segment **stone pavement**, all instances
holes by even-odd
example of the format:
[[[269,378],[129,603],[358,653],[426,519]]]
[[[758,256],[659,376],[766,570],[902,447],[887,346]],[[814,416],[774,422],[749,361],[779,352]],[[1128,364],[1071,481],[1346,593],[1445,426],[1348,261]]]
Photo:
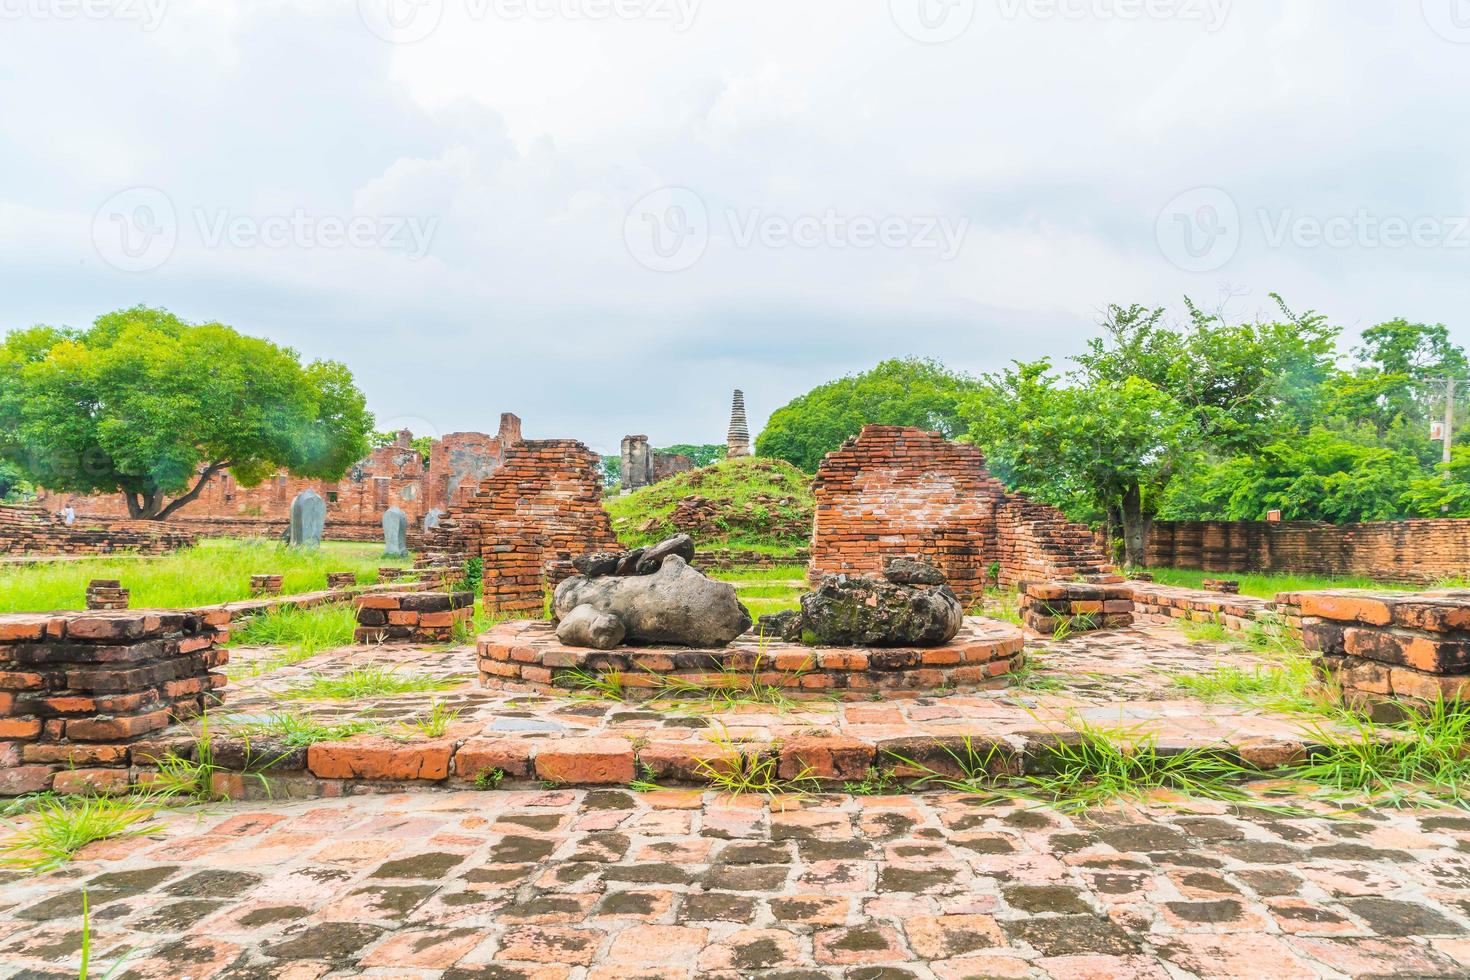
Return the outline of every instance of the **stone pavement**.
[[[1338,816],[1287,817],[1211,804],[1110,809],[1082,817],[946,794],[767,801],[682,791],[601,790],[434,792],[262,805],[224,805],[168,815],[145,836],[91,845],[74,864],[40,877],[0,877],[0,978],[77,977],[82,889],[91,899],[94,977],[121,960],[129,978],[307,978],[360,976],[470,980],[771,977],[784,980],[1021,977],[1046,978],[1459,977],[1470,973],[1470,814],[1456,811],[1358,811]]]

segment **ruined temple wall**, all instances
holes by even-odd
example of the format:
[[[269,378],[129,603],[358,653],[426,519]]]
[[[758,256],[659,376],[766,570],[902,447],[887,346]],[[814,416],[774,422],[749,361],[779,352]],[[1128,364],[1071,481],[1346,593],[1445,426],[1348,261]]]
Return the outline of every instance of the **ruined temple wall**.
[[[58,517],[38,506],[0,506],[0,555],[13,556],[46,555],[95,555],[122,552],[159,555],[196,544],[195,536],[187,529],[149,522],[79,517],[70,527]]]
[[[1380,581],[1419,584],[1470,575],[1470,519],[1438,519],[1339,525],[1311,522],[1154,522],[1149,533],[1144,560],[1151,567],[1174,567],[1224,572],[1287,572],[1333,576],[1361,576]]]
[[[884,557],[915,554],[939,565],[957,594],[969,601],[983,593],[991,563],[998,563],[1002,583],[1099,573],[1108,567],[1086,528],[1069,522],[1059,511],[1010,492],[986,470],[984,454],[976,447],[948,442],[941,435],[914,428],[871,425],[824,459],[815,479],[816,514],[810,570],[813,581],[828,573],[880,574]]]

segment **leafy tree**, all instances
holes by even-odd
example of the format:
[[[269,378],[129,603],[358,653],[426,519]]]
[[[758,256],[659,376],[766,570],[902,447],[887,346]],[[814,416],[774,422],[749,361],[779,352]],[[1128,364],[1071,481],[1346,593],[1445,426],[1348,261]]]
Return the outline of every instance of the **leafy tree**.
[[[425,465],[429,464],[434,440],[432,436],[419,436],[411,439],[410,447],[422,457]],[[370,433],[368,437],[371,448],[375,449],[392,446],[397,443],[398,432],[375,431]]]
[[[1422,477],[1412,482],[1404,497],[1404,505],[1413,514],[1426,517],[1447,516],[1461,518],[1470,517],[1470,444],[1453,448],[1451,462],[1437,465],[1437,475]]]
[[[723,444],[677,444],[670,447],[654,450],[658,453],[686,456],[691,460],[696,468],[703,468],[725,459],[727,455],[728,447]]]
[[[1146,379],[1130,375],[1117,381],[1097,379],[1065,387],[1045,360],[1024,364],[987,379],[986,389],[967,400],[968,438],[984,448],[995,472],[1010,484],[1076,513],[1067,503],[1085,502],[1094,511],[1116,516],[1122,527],[1127,562],[1141,564],[1153,501],[1195,439],[1195,424],[1187,407]]]
[[[756,442],[757,455],[784,459],[812,474],[826,455],[867,424],[907,425],[925,428],[953,438],[966,429],[958,408],[961,398],[978,390],[978,382],[968,376],[951,371],[932,360],[907,359],[886,361],[867,372],[824,384],[788,403],[773,414]]]
[[[302,365],[298,353],[216,323],[190,324],[163,310],[138,307],[103,315],[88,329],[35,328],[13,332],[0,345],[0,450],[29,480],[54,490],[77,493],[121,492],[134,518],[164,519],[197,497],[210,478],[227,467],[242,485],[253,486],[283,467],[299,477],[337,479],[366,454],[373,419],[348,370],[338,362],[323,361]]]
[[[30,494],[32,489],[29,483],[25,481],[23,472],[14,464],[0,457],[0,501],[9,502],[24,498]]]

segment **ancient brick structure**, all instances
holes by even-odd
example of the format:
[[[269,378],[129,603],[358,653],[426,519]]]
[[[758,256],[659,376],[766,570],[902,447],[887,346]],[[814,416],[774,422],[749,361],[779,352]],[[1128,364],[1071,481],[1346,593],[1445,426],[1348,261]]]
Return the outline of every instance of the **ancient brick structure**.
[[[357,573],[349,571],[347,572],[330,572],[325,575],[328,589],[351,588],[357,584]]]
[[[1340,685],[1346,702],[1384,721],[1396,720],[1403,704],[1421,708],[1438,700],[1470,702],[1470,590],[1446,590],[1418,593],[1400,593],[1343,590],[1280,594],[1277,603],[1300,608],[1304,641],[1308,649],[1318,654],[1318,667]]]
[[[1134,605],[1132,586],[1120,581],[1115,583],[1097,584],[1073,582],[1029,583],[1025,586],[1021,606],[1022,616],[1027,627],[1044,635],[1054,635],[1060,629],[1076,633],[1132,626]]]
[[[623,438],[621,446],[620,484],[622,492],[629,492],[662,482],[678,474],[695,469],[692,460],[682,455],[656,452],[651,449],[647,435],[631,435]]]
[[[1145,562],[1151,567],[1189,568],[1220,572],[1285,572],[1331,576],[1362,576],[1380,581],[1422,584],[1470,574],[1470,519],[1440,519],[1341,525],[1306,522],[1154,522],[1149,534]]]
[[[127,609],[130,601],[130,590],[121,587],[120,581],[95,579],[89,582],[84,596],[87,610],[120,610]]]
[[[456,625],[468,625],[473,619],[473,595],[467,592],[453,593],[431,592],[379,592],[358,597],[355,601],[357,626],[353,642],[360,644],[393,643],[443,643],[453,641]]]
[[[879,574],[885,557],[916,555],[940,567],[956,594],[970,602],[983,592],[991,565],[997,566],[999,582],[1008,585],[1107,573],[1111,570],[1086,526],[1071,523],[1056,509],[1010,492],[986,471],[983,453],[973,446],[951,443],[938,434],[914,428],[871,425],[825,458],[814,481],[816,512],[811,565],[812,580],[829,573]]]
[[[942,690],[968,691],[1003,688],[1022,659],[1022,631],[1008,624],[970,618],[951,642],[938,648],[884,649],[820,647],[765,642],[750,634],[721,649],[622,648],[604,651],[565,647],[558,641],[552,623],[541,621],[513,621],[496,626],[478,640],[481,685],[489,688],[559,693],[574,689],[579,677],[616,672],[630,698],[652,697],[673,683],[684,689],[721,688],[753,678],[761,684],[782,689],[791,697],[853,700],[927,696]]]
[[[267,574],[252,574],[250,578],[250,591],[252,596],[259,597],[280,595],[283,589],[284,576],[280,574]]]
[[[1300,611],[1262,598],[1157,584],[1133,579],[1130,584],[1134,605],[1134,618],[1136,622],[1151,624],[1166,624],[1174,620],[1217,623],[1234,632],[1246,631],[1258,622],[1276,618],[1284,630],[1300,632]]]
[[[508,452],[503,466],[483,484],[474,499],[453,514],[453,534],[462,539],[467,554],[482,557],[485,609],[507,613],[540,615],[544,607],[544,591],[572,573],[570,559],[595,551],[620,548],[603,505],[600,459],[582,444],[571,440],[523,441]]]
[[[144,761],[134,757],[133,748],[144,737],[203,710],[226,678],[215,670],[226,662],[228,653],[215,647],[215,634],[200,614],[191,612],[125,611],[0,615],[0,796],[54,789],[59,792],[120,789],[128,784],[128,766]]]
[[[727,458],[733,459],[749,456],[751,451],[749,431],[743,391],[736,390],[733,395],[731,419],[727,434]]]
[[[241,487],[227,470],[211,478],[197,498],[171,516],[167,526],[188,529],[197,533],[277,537],[288,522],[292,499],[305,490],[315,490],[327,504],[327,537],[332,540],[381,541],[381,517],[388,508],[398,506],[409,516],[411,529],[421,527],[422,519],[432,509],[444,510],[472,499],[482,481],[502,464],[506,451],[521,440],[521,420],[510,413],[502,415],[498,433],[493,436],[477,432],[451,433],[432,443],[428,465],[412,444],[412,433],[404,430],[393,445],[377,448],[339,481],[300,479],[281,473],[252,488]],[[120,494],[83,497],[41,491],[40,504],[57,514],[69,503],[82,519],[98,517],[127,517],[127,510]]]
[[[154,522],[99,519],[79,516],[73,525],[66,525],[61,518],[38,506],[0,506],[0,555],[90,555],[123,552],[158,555],[194,545],[197,541],[195,536],[180,529]]]

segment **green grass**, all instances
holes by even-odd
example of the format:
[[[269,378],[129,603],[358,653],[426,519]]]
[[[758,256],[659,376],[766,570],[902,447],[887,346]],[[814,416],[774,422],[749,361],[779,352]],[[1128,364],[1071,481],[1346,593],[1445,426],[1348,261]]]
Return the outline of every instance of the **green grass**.
[[[1241,703],[1276,711],[1330,715],[1337,718],[1341,713],[1329,689],[1316,676],[1307,657],[1294,655],[1283,658],[1280,662],[1248,669],[1224,664],[1208,672],[1180,675],[1173,678],[1173,684],[1193,696],[1205,701]]]
[[[754,794],[780,798],[788,795],[803,796],[810,792],[821,790],[821,784],[813,777],[811,767],[805,767],[792,778],[783,778],[779,772],[779,759],[775,754],[762,752],[748,753],[722,728],[707,734],[708,740],[721,750],[719,757],[712,761],[701,759],[697,761],[696,772],[718,791],[730,795]]]
[[[449,709],[440,702],[435,701],[428,716],[406,723],[404,727],[411,732],[433,739],[442,738],[447,734],[450,725],[457,720],[461,712],[457,709]]]
[[[121,836],[136,836],[145,833],[158,812],[158,802],[147,797],[126,796],[112,797],[75,796],[61,797],[48,795],[33,800],[21,825],[4,822],[11,832],[10,838],[0,842],[0,866],[32,873],[39,873],[64,865],[81,849],[91,843]]]
[[[679,533],[669,519],[680,500],[694,495],[710,499],[718,507],[715,532],[698,535],[700,547],[726,547],[780,554],[807,545],[815,510],[809,477],[785,461],[752,457],[725,461],[684,474],[623,496],[609,498],[604,502],[619,540],[630,546],[649,544]]]
[[[365,721],[356,721],[337,724],[324,724],[310,717],[290,712],[280,712],[271,715],[262,721],[236,724],[229,727],[229,734],[246,738],[271,738],[290,748],[304,748],[320,742],[345,740],[356,735],[380,731],[380,723]]]
[[[130,603],[135,608],[185,608],[249,599],[249,577],[256,573],[282,573],[285,594],[323,590],[328,571],[356,571],[360,585],[375,583],[380,565],[408,565],[407,559],[384,559],[380,545],[328,541],[318,550],[288,549],[271,540],[206,539],[195,547],[161,557],[118,556],[94,560],[55,562],[30,565],[0,565],[0,612],[72,610],[85,608],[85,586],[92,579],[117,579],[131,592]]]
[[[1181,620],[1177,623],[1185,636],[1193,642],[1202,643],[1226,643],[1232,639],[1232,635],[1228,630],[1223,622],[1216,619],[1210,619],[1201,621],[1187,620]]]
[[[1386,584],[1362,577],[1331,577],[1285,574],[1259,574],[1212,572],[1183,569],[1148,569],[1158,584],[1201,589],[1204,578],[1235,580],[1241,583],[1241,594],[1272,600],[1278,592],[1284,592],[1350,588],[1357,589],[1389,589],[1413,591],[1415,586]]]
[[[354,670],[338,677],[317,676],[287,692],[284,696],[291,699],[332,700],[349,700],[412,693],[447,690],[460,686],[462,680],[455,678],[442,679],[418,674],[399,674],[393,669],[373,666]]]
[[[709,577],[720,581],[750,583],[770,582],[775,583],[790,583],[799,582],[805,585],[807,566],[798,564],[772,566],[768,568],[735,568],[709,573]]]
[[[1355,715],[1337,719],[1334,725],[1314,725],[1306,734],[1321,746],[1293,774],[1296,779],[1317,786],[1326,795],[1398,806],[1440,804],[1470,810],[1470,710],[1458,702],[1441,701],[1420,710],[1404,707],[1408,717],[1396,725],[1381,727]]]

